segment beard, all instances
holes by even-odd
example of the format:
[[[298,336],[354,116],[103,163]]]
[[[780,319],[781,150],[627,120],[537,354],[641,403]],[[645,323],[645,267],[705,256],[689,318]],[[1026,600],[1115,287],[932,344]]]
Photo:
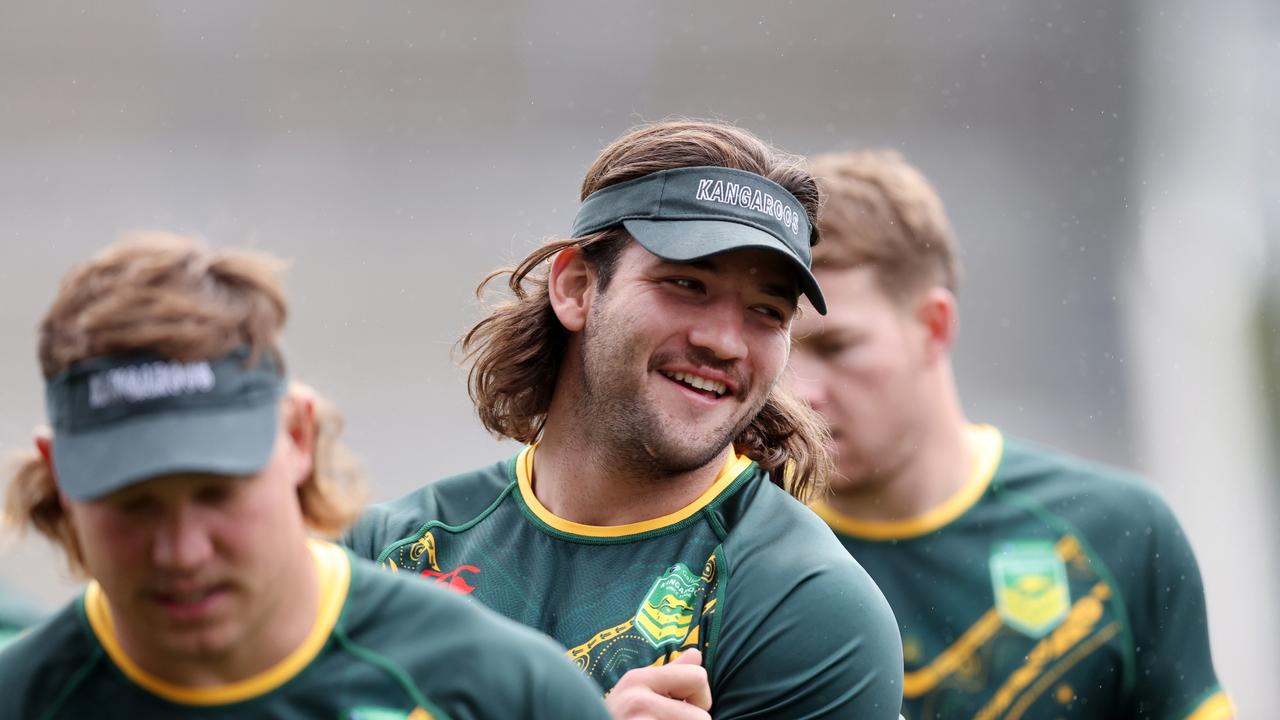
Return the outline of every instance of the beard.
[[[714,461],[756,418],[767,399],[767,393],[761,393],[739,417],[731,417],[714,427],[699,426],[682,431],[675,421],[664,416],[656,402],[648,396],[644,380],[657,367],[681,359],[695,365],[715,368],[735,376],[740,393],[752,386],[738,369],[700,348],[690,348],[682,354],[668,353],[654,356],[642,375],[627,371],[644,352],[641,342],[629,332],[625,322],[603,317],[598,305],[592,309],[592,322],[588,323],[580,347],[582,372],[580,376],[578,419],[596,450],[608,453],[614,463],[626,466],[630,476],[658,480],[697,470]]]

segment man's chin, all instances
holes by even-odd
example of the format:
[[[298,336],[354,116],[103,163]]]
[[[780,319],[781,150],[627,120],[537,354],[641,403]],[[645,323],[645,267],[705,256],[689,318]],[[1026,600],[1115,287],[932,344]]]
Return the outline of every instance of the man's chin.
[[[644,443],[651,457],[669,475],[676,475],[701,469],[712,463],[719,464],[725,449],[731,441],[716,437],[710,438],[693,436],[691,432],[681,435],[678,430],[672,433],[672,427],[667,427],[663,437],[656,442]]]

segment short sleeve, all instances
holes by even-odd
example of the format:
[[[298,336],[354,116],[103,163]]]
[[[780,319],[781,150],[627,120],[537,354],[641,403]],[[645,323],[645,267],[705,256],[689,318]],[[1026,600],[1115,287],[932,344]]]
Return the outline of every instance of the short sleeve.
[[[1138,716],[1156,718],[1194,718],[1202,720],[1231,717],[1231,705],[1220,686],[1212,663],[1203,584],[1193,551],[1179,524],[1163,501],[1153,495],[1149,498],[1149,525],[1148,574],[1129,599],[1136,665],[1134,696]]]
[[[903,661],[898,625],[885,598],[862,568],[830,538],[838,553],[829,552],[822,542],[813,554],[791,558],[783,564],[773,553],[749,553],[737,558],[726,552],[725,562],[730,571],[724,592],[722,625],[708,649],[713,701],[712,714],[715,719],[775,718],[781,720],[831,718],[898,719],[902,701]]]

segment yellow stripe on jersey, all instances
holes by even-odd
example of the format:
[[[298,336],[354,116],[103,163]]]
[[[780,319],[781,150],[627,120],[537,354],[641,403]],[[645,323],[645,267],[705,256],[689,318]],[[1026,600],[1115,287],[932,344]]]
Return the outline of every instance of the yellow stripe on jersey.
[[[877,540],[906,539],[923,535],[941,528],[960,516],[978,502],[990,484],[1003,453],[1003,436],[997,428],[989,425],[970,425],[967,429],[967,438],[974,455],[974,463],[970,480],[956,493],[939,506],[917,517],[891,521],[872,521],[856,519],[840,513],[821,501],[814,503],[811,507],[827,524],[839,533],[864,539]]]
[[[974,720],[992,720],[1001,716],[1024,690],[1045,673],[1047,666],[1070,653],[1075,648],[1083,643],[1094,633],[1097,624],[1104,616],[1104,604],[1111,594],[1110,587],[1104,582],[1098,582],[1087,595],[1076,601],[1062,623],[1048,635],[1043,638],[1027,653],[1024,664],[1010,675],[982,709],[974,716]],[[1087,650],[1091,651],[1120,630],[1114,622],[1111,627],[1103,630],[1099,635],[1107,635]]]
[[[1228,720],[1236,716],[1236,709],[1228,696],[1222,690],[1209,697],[1197,707],[1193,713],[1186,720]]]
[[[207,706],[235,703],[265,695],[289,681],[307,667],[323,649],[340,615],[348,594],[351,570],[348,556],[342,549],[330,543],[312,540],[309,549],[315,564],[320,592],[320,599],[312,629],[300,645],[274,666],[243,680],[218,686],[188,687],[165,681],[144,670],[128,657],[120,643],[106,596],[96,581],[89,584],[85,594],[85,611],[92,630],[112,661],[131,680],[156,695],[176,703]]]
[[[691,503],[672,513],[648,520],[616,526],[600,526],[577,523],[556,516],[539,501],[534,492],[533,459],[537,444],[525,447],[516,459],[516,468],[519,490],[526,505],[542,522],[560,531],[580,536],[614,538],[647,532],[674,525],[694,515],[715,499],[752,464],[752,460],[746,456],[734,454],[725,464],[710,487],[699,497]]]
[[[904,696],[909,699],[918,698],[932,690],[971,658],[974,653],[988,642],[1005,625],[994,607],[987,611],[952,644],[921,669],[904,673]],[[1079,542],[1074,536],[1065,535],[1055,544],[1055,550],[1064,562],[1072,562],[1082,554]]]

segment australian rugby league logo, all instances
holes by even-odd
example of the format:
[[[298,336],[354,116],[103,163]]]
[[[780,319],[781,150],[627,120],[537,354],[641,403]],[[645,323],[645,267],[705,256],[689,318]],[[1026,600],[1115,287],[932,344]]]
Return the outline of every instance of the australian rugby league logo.
[[[466,579],[469,574],[473,579],[481,573],[481,569],[474,565],[466,564],[447,571],[441,569],[437,561],[436,545],[434,536],[428,532],[409,548],[409,559],[414,562],[421,562],[422,556],[426,556],[426,562],[420,574],[424,577],[430,578],[435,582],[463,594],[470,594],[477,588]]]
[[[684,563],[676,563],[657,578],[642,601],[635,615],[634,626],[637,632],[651,645],[655,648],[678,644],[687,636],[694,620],[695,611],[694,606],[701,584],[700,578],[691,572]]]
[[[996,548],[990,556],[989,563],[997,612],[1007,625],[1033,638],[1041,638],[1060,623],[1067,615],[1071,604],[1065,564],[1050,541],[1027,541],[1005,542]]]

